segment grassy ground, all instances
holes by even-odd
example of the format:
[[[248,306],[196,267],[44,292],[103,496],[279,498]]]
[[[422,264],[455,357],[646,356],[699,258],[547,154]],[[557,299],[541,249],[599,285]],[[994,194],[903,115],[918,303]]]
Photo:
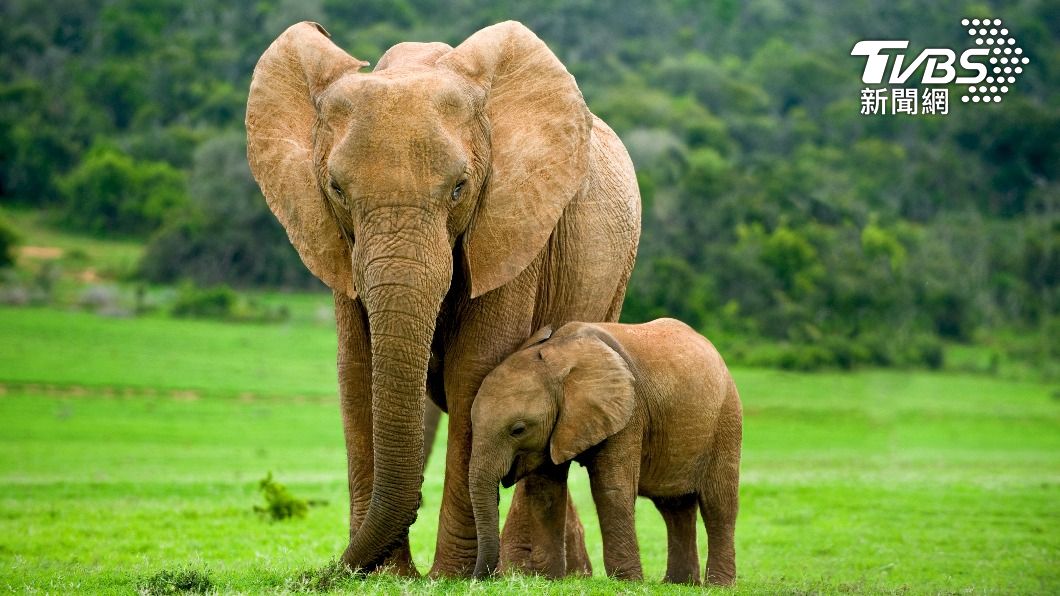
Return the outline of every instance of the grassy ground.
[[[123,277],[133,272],[144,250],[143,243],[133,240],[101,239],[93,236],[81,235],[64,230],[57,230],[47,221],[54,216],[43,211],[15,209],[7,209],[4,213],[18,231],[24,246],[19,265],[25,269],[36,269],[42,262],[53,261],[67,269],[80,272],[91,271],[91,276],[103,279],[111,279]]]
[[[162,571],[202,572],[222,592],[292,591],[302,589],[344,546],[346,492],[340,422],[335,401],[333,330],[329,322],[313,318],[321,298],[298,298],[297,316],[289,324],[263,325],[172,321],[161,317],[117,320],[53,309],[0,309],[0,589],[60,592],[130,592]],[[746,437],[738,537],[739,593],[1058,593],[1060,588],[1060,404],[1054,387],[977,376],[896,372],[801,375],[758,370],[735,371],[746,408]],[[350,591],[603,592],[656,590],[665,565],[665,528],[648,501],[638,504],[638,528],[645,570],[652,583],[627,585],[601,578],[601,546],[583,470],[571,474],[598,578],[555,582],[517,577],[486,583],[343,579],[333,588]],[[270,524],[254,514],[257,481],[270,470],[298,496],[328,501],[301,520]],[[414,553],[421,570],[430,567],[442,479],[442,458],[435,457],[426,476],[423,511],[412,531]]]

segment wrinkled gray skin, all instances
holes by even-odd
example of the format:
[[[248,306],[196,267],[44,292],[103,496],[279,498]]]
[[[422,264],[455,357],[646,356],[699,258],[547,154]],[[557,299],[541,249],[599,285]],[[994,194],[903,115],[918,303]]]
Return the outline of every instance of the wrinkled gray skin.
[[[486,377],[471,410],[474,437],[469,479],[480,540],[475,576],[486,577],[497,567],[498,482],[505,486],[533,474],[546,476],[563,485],[572,460],[587,467],[603,540],[605,570],[610,577],[641,580],[642,573],[634,523],[634,502],[638,494],[652,499],[667,523],[668,561],[665,581],[697,584],[700,578],[696,539],[696,509],[701,510],[708,534],[708,582],[727,586],[735,580],[734,532],[737,509],[742,426],[742,410],[737,389],[722,359],[711,343],[680,321],[662,319],[641,325],[570,323],[555,331],[544,328]],[[533,511],[532,517],[545,520],[537,530],[544,542],[564,531],[560,523],[549,524],[548,510]]]
[[[519,23],[507,22],[479,31],[455,48],[439,43],[403,43],[389,49],[372,72],[359,72],[365,64],[334,45],[322,27],[312,22],[293,25],[268,48],[255,69],[247,107],[248,155],[253,173],[307,267],[334,290],[338,337],[338,366],[350,490],[350,543],[341,559],[351,567],[369,570],[388,563],[397,573],[416,574],[408,549],[408,530],[419,508],[424,456],[424,399],[427,394],[449,414],[446,466],[433,575],[469,575],[478,547],[467,485],[471,404],[483,376],[538,327],[573,320],[617,320],[639,237],[640,204],[632,163],[617,136],[588,110],[573,78],[543,42]],[[547,478],[528,478],[514,504],[503,557],[512,568],[588,570],[580,524],[561,487]],[[558,503],[567,536],[557,544],[532,543],[528,503],[538,498]]]

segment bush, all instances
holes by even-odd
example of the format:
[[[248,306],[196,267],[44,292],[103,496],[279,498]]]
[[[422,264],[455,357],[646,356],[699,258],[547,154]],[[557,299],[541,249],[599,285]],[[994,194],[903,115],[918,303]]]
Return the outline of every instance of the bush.
[[[944,352],[942,343],[935,337],[928,335],[919,335],[912,339],[905,348],[903,360],[905,364],[917,366],[924,366],[936,370],[942,368],[944,361]]]
[[[68,174],[60,179],[59,186],[64,199],[63,220],[67,225],[96,234],[113,233],[128,235],[145,235],[158,228],[165,219],[186,203],[183,173],[164,162],[138,161],[113,147],[98,145],[87,153],[83,161]]]
[[[238,300],[238,295],[231,288],[224,286],[202,289],[190,284],[184,284],[181,289],[171,311],[173,316],[181,318],[207,318],[226,319],[233,318]]]
[[[849,370],[872,361],[872,352],[870,348],[854,338],[833,335],[823,337],[821,343],[822,347],[829,352],[835,365],[844,370]]]
[[[305,500],[294,497],[285,486],[273,480],[272,472],[270,472],[259,483],[259,488],[266,501],[266,506],[255,506],[253,510],[260,515],[274,521],[280,521],[295,518],[305,517],[310,504]]]
[[[290,317],[290,312],[286,305],[271,307],[262,304],[256,300],[242,296],[230,287],[223,285],[205,288],[200,288],[188,282],[182,284],[170,311],[172,316],[180,318],[201,318],[243,322],[269,323],[287,321]],[[138,308],[142,308],[142,295],[138,300]]]
[[[137,585],[137,592],[143,596],[156,596],[190,592],[195,593],[207,593],[213,589],[213,584],[207,570],[199,570],[189,566],[176,569],[164,569],[141,581]]]
[[[20,236],[14,228],[0,212],[0,268],[13,266],[17,258],[16,249]]]
[[[788,370],[811,371],[832,367],[835,363],[834,355],[824,347],[816,345],[800,345],[798,346],[789,346],[781,352],[777,365],[781,368]]]
[[[299,572],[292,578],[284,582],[284,589],[297,593],[308,592],[327,592],[338,591],[340,584],[354,576],[350,567],[338,560],[333,560],[322,567],[305,569]]]
[[[930,334],[917,334],[905,339],[897,334],[887,335],[876,332],[852,337],[843,335],[825,335],[816,340],[799,342],[778,342],[767,339],[740,340],[722,350],[728,362],[734,364],[779,368],[804,372],[836,368],[850,370],[864,365],[889,367],[894,366],[925,367],[939,370],[945,362],[943,344]]]
[[[117,287],[109,285],[89,285],[82,290],[78,298],[78,305],[87,310],[101,314],[115,316],[120,316],[132,313],[122,307],[120,293]]]
[[[250,172],[246,157],[245,135],[232,132],[207,141],[195,151],[189,186],[190,203],[151,238],[139,266],[140,275],[149,282],[170,283],[187,278],[201,285],[229,284],[242,287],[257,286],[322,289],[323,285],[308,271],[291,245],[284,230],[270,211]]]

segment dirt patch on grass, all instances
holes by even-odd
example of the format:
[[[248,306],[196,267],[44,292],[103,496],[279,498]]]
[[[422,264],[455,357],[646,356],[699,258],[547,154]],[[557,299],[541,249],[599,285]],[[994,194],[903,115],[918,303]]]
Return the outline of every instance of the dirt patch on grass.
[[[198,392],[189,390],[177,390],[170,393],[170,394],[173,399],[180,401],[195,401],[199,400],[201,396]]]
[[[53,260],[61,258],[64,253],[63,249],[56,247],[30,246],[23,246],[20,250],[20,255],[27,258],[42,260]]]

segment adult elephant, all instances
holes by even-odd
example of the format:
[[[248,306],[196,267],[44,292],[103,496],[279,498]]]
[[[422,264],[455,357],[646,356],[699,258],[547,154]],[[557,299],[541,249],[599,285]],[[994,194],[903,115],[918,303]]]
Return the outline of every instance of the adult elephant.
[[[361,570],[391,563],[398,572],[416,574],[408,549],[408,529],[416,518],[422,481],[425,394],[449,413],[445,482],[432,575],[470,575],[476,559],[476,530],[468,492],[471,403],[483,377],[536,329],[573,320],[608,321],[617,319],[639,239],[640,197],[630,159],[617,136],[589,111],[572,76],[541,40],[518,22],[506,22],[480,30],[455,48],[439,43],[401,43],[388,50],[371,73],[358,72],[366,64],[336,47],[320,24],[305,22],[292,26],[271,44],[255,68],[247,105],[248,157],[255,177],[306,266],[333,290],[339,339],[338,368],[350,490],[350,540],[342,561]],[[523,481],[505,531],[506,563],[535,569],[588,565],[577,519],[562,485],[539,476]],[[568,544],[543,544],[541,536],[553,536],[566,519]]]

